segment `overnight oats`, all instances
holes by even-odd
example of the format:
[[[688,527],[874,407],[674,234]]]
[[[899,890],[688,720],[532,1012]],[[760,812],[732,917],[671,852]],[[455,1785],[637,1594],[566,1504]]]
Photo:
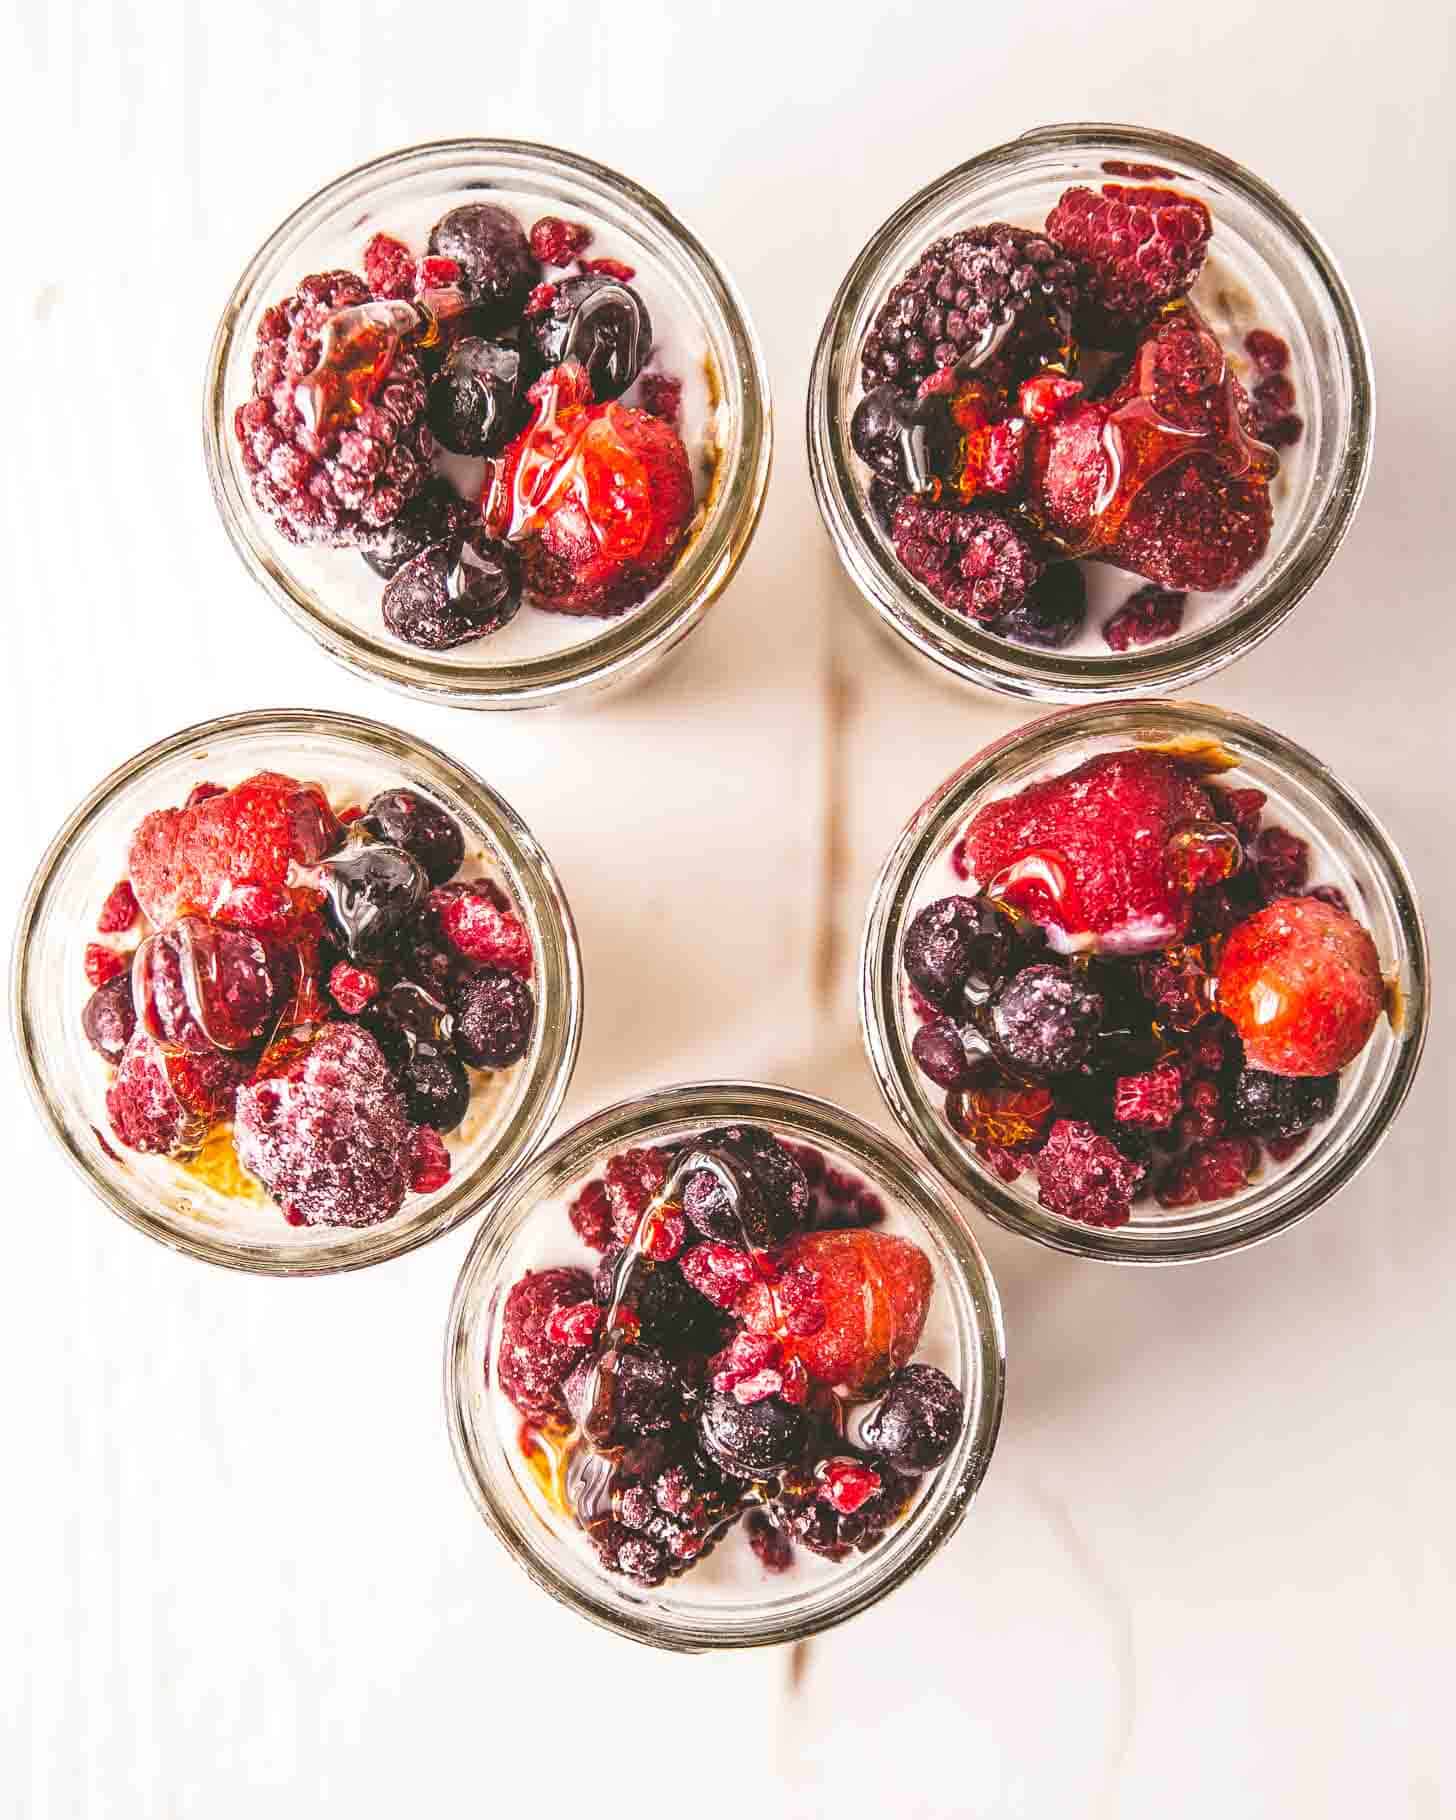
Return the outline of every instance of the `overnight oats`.
[[[1327,560],[1353,510],[1367,464],[1371,408],[1365,346],[1347,296],[1317,242],[1273,194],[1213,153],[1122,129],[1066,128],[1038,133],[972,161],[906,206],[885,228],[846,282],[821,342],[810,403],[811,445],[821,509],[855,577],[903,634],[964,676],[1027,695],[1149,688],[1208,671],[1272,628]]]
[[[932,798],[908,829],[882,875],[865,942],[864,1009],[871,1054],[892,1106],[938,1163],[999,1219],[1067,1249],[1138,1261],[1195,1255],[1263,1237],[1332,1193],[1370,1149],[1403,1097],[1425,1033],[1424,947],[1401,863],[1364,811],[1300,750],[1254,724],[1178,703],[1054,716],[989,749]]]
[[[611,174],[538,148],[464,143],[396,155],[338,181],[284,226],[254,262],[219,332],[209,393],[208,441],[215,488],[229,528],[251,568],[336,653],[376,674],[476,705],[523,704],[624,672],[689,629],[748,541],[767,471],[767,407],[750,332],[716,266],[656,203]]]
[[[575,946],[553,882],[505,806],[441,757],[371,723],[301,715],[248,717],[175,738],[108,782],[101,820],[84,808],[40,870],[17,954],[22,1041],[35,1065],[41,1101],[122,1212],[170,1241],[221,1261],[281,1272],[339,1268],[402,1250],[454,1222],[536,1131],[563,1089],[575,1038]]]
[[[980,1477],[999,1398],[999,1347],[990,1285],[951,1212],[882,1141],[830,1107],[769,1089],[675,1089],[654,1116],[642,1104],[601,1115],[553,1147],[505,1207],[492,1207],[480,1249],[463,1276],[452,1327],[449,1392],[463,1468],[493,1524],[529,1536],[527,1554],[553,1562],[569,1597],[624,1628],[635,1611],[655,1641],[690,1645],[770,1639],[760,1627],[812,1612],[843,1616],[892,1583],[966,1497],[966,1473]],[[707,1102],[735,1103],[741,1115],[725,1119]]]

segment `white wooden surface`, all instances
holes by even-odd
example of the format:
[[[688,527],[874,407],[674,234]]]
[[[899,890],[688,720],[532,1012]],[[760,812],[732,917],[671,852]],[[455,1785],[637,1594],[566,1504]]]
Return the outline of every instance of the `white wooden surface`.
[[[2,26],[5,153],[0,549],[6,576],[1,863],[7,919],[52,829],[104,769],[182,722],[250,705],[325,704],[392,718],[449,746],[496,781],[549,846],[575,898],[588,970],[588,1022],[570,1113],[647,1083],[732,1071],[795,1082],[880,1117],[852,1018],[851,959],[869,879],[909,807],[1014,711],[946,688],[866,635],[821,534],[808,489],[800,423],[808,360],[833,285],[864,237],[915,186],[972,151],[1046,119],[1119,118],[1174,127],[1240,157],[1303,207],[1340,254],[1374,342],[1382,409],[1375,479],[1349,543],[1294,624],[1205,695],[1272,721],[1328,759],[1385,817],[1423,886],[1443,986],[1452,931],[1450,778],[1451,20],[1434,0],[1360,9],[1236,0],[1194,12],[1154,0],[870,8],[540,0],[519,7],[23,0]],[[1339,1202],[1266,1249],[1179,1273],[1117,1274],[982,1232],[1006,1299],[1012,1374],[1004,1437],[980,1504],[954,1545],[893,1601],[805,1652],[682,1664],[597,1635],[535,1594],[474,1517],[448,1455],[438,1388],[442,1318],[468,1233],[363,1277],[289,1285],[235,1278],[175,1259],[105,1214],[72,1179],[22,1104],[5,1055],[5,1251],[0,1266],[0,1813],[42,1817],[562,1814],[623,1809],[764,1816],[1431,1816],[1453,1810],[1449,1706],[1453,1598],[1451,1059],[1442,1003],[1423,1077],[1388,1147]],[[738,277],[765,341],[778,399],[779,456],[761,532],[736,585],[669,675],[571,717],[473,717],[411,705],[344,677],[253,591],[224,542],[205,487],[197,423],[202,362],[217,311],[245,254],[313,186],[366,154],[472,130],[559,141],[633,173],[679,208]]]

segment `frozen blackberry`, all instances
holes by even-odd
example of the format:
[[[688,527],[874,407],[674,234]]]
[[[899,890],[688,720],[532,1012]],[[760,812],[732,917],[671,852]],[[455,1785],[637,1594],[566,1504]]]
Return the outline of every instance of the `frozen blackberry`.
[[[1010,921],[981,896],[951,895],[924,907],[912,921],[902,944],[902,962],[911,984],[932,1005],[955,1016],[969,1004],[983,1002],[1001,976],[1011,957],[1013,937]]]
[[[1339,1075],[1320,1077],[1279,1075],[1255,1069],[1244,1069],[1235,1080],[1232,1092],[1233,1119],[1238,1129],[1265,1138],[1288,1139],[1307,1131],[1331,1115],[1338,1095]]]
[[[493,325],[503,324],[518,316],[530,290],[539,280],[540,270],[521,224],[508,209],[488,202],[458,206],[440,219],[431,230],[428,252],[454,261],[460,269],[461,283],[484,320]]]
[[[1002,620],[1021,609],[1041,578],[1044,565],[1028,535],[999,512],[981,508],[961,509],[926,504],[908,495],[895,508],[889,535],[901,564],[945,606],[965,617],[986,623]]]
[[[732,1244],[747,1242],[763,1248],[781,1242],[806,1224],[811,1193],[802,1170],[789,1151],[766,1130],[744,1124],[706,1132],[692,1146],[721,1155],[732,1176],[736,1192],[732,1193],[712,1171],[692,1172],[683,1183],[682,1207],[690,1222],[708,1238]]]
[[[944,1463],[958,1439],[963,1421],[963,1400],[959,1390],[944,1373],[929,1364],[913,1363],[898,1370],[881,1398],[861,1425],[861,1437],[865,1445],[899,1471],[908,1474],[922,1474]]]
[[[1064,647],[1077,637],[1084,627],[1087,613],[1086,583],[1081,566],[1074,562],[1059,562],[1049,566],[1021,604],[993,624],[992,630],[1013,642],[1034,648],[1057,649]]]
[[[1104,1009],[1101,996],[1066,969],[1041,962],[1018,971],[992,996],[987,1019],[994,1050],[1014,1069],[1036,1075],[1064,1073],[1078,1066],[1088,1055],[1101,1023]]]
[[[931,244],[908,271],[878,311],[861,353],[864,389],[888,381],[910,392],[932,371],[952,366],[975,367],[994,359],[1009,359],[1016,377],[1045,360],[1064,356],[1070,349],[1072,319],[1081,297],[1076,266],[1042,234],[1001,223],[964,229]]]
[[[263,313],[253,360],[253,397],[235,411],[234,430],[257,503],[285,537],[297,544],[359,545],[393,522],[426,482],[435,445],[424,422],[426,385],[418,360],[402,347],[370,400],[346,425],[315,436],[298,407],[295,387],[319,363],[323,326],[334,312],[370,300],[367,286],[354,273],[335,271],[305,277],[293,295]]]

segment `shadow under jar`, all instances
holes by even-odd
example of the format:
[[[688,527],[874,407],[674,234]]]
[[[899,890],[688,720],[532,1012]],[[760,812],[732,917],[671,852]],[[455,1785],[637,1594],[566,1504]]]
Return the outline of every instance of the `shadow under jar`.
[[[458,1282],[450,1313],[445,1360],[446,1413],[461,1474],[484,1519],[539,1586],[582,1615],[633,1640],[683,1652],[738,1648],[804,1638],[861,1611],[901,1583],[953,1534],[987,1470],[1003,1398],[1004,1344],[995,1285],[951,1198],[923,1167],[860,1121],[831,1104],[777,1087],[727,1082],[673,1087],[606,1108],[565,1133],[513,1179],[493,1201]],[[527,1272],[576,1273],[565,1293],[581,1293],[602,1255],[582,1239],[569,1211],[614,1156],[687,1145],[724,1126],[757,1126],[801,1157],[813,1190],[810,1237],[854,1249],[863,1240],[919,1252],[932,1287],[913,1338],[915,1364],[935,1368],[958,1388],[964,1409],[959,1427],[940,1464],[914,1480],[909,1506],[867,1546],[830,1560],[796,1542],[788,1568],[770,1573],[745,1530],[776,1491],[770,1482],[739,1487],[744,1499],[688,1567],[651,1586],[606,1567],[574,1516],[572,1446],[581,1431],[554,1419],[534,1424],[501,1387],[503,1333],[509,1294]],[[647,1288],[630,1288],[627,1301],[642,1317],[641,1339],[662,1332],[646,1309]],[[645,1197],[633,1244],[644,1244],[659,1202]],[[604,1509],[629,1514],[609,1489],[596,1494]],[[818,1409],[828,1392],[816,1378],[807,1408]],[[677,1178],[669,1176],[660,1194],[672,1197]],[[677,1261],[646,1267],[677,1274]],[[701,1235],[688,1226],[687,1246],[700,1245]],[[598,1332],[618,1332],[609,1313]],[[697,1316],[715,1311],[698,1297]],[[512,1349],[524,1330],[511,1326]],[[787,1247],[765,1254],[782,1261]]]
[[[1227,158],[1187,140],[1123,125],[1069,124],[1042,128],[979,155],[916,194],[883,225],[857,257],[830,308],[811,369],[807,421],[811,474],[822,517],[847,574],[883,624],[946,671],[999,693],[1052,702],[1160,693],[1215,672],[1267,637],[1310,589],[1343,539],[1362,495],[1371,457],[1374,416],[1373,376],[1364,330],[1335,263],[1311,227],[1267,185]],[[1285,345],[1275,383],[1292,385],[1298,437],[1277,450],[1278,472],[1268,487],[1273,526],[1262,555],[1226,589],[1186,594],[1178,631],[1114,652],[1100,628],[1146,579],[1108,562],[1082,561],[1088,608],[1082,629],[1059,649],[1015,642],[943,603],[903,565],[871,497],[872,472],[851,447],[851,423],[863,394],[861,352],[881,306],[933,242],[966,228],[1004,222],[1041,233],[1052,206],[1073,185],[1099,191],[1105,184],[1167,186],[1206,205],[1213,231],[1190,299],[1223,348],[1228,370],[1252,392],[1268,378],[1245,344],[1249,332],[1262,329]],[[1121,366],[1078,368],[1092,396],[1127,370],[1127,341]],[[1288,420],[1269,439],[1296,434]],[[999,507],[998,499],[982,495],[977,507]]]
[[[1409,876],[1391,842],[1366,808],[1311,754],[1259,723],[1210,707],[1178,701],[1139,705],[1099,704],[1046,716],[987,748],[943,784],[913,816],[885,862],[871,899],[861,958],[861,1018],[870,1061],[890,1108],[917,1149],[982,1211],[1010,1230],[1073,1254],[1124,1263],[1172,1263],[1214,1255],[1264,1240],[1313,1210],[1347,1183],[1385,1136],[1408,1091],[1421,1055],[1428,1020],[1428,959],[1424,929]],[[1196,774],[1220,788],[1264,792],[1262,828],[1283,830],[1308,846],[1308,870],[1288,896],[1332,887],[1373,940],[1383,1008],[1360,1052],[1339,1071],[1333,1103],[1289,1156],[1263,1142],[1245,1185],[1223,1198],[1169,1208],[1146,1190],[1177,1155],[1178,1131],[1130,1133],[1135,1150],[1141,1137],[1168,1138],[1167,1154],[1153,1153],[1126,1223],[1101,1228],[1043,1206],[1034,1164],[1008,1183],[947,1120],[948,1094],[918,1066],[911,1048],[927,1014],[904,969],[905,937],[918,912],[939,899],[977,889],[957,849],[969,822],[988,807],[1103,755],[1167,746],[1200,768]],[[1166,1031],[1165,1053],[1192,1047],[1201,1025]],[[1205,948],[1207,966],[1218,973],[1219,937]],[[1225,1135],[1241,1131],[1224,1093]],[[1235,1074],[1243,1051],[1230,1043],[1225,1052]],[[1149,1057],[1126,1065],[1129,1073],[1157,1065]],[[1058,962],[1050,949],[1029,959]],[[1057,860],[1043,848],[1038,864]]]
[[[729,580],[752,539],[766,488],[772,448],[768,377],[754,331],[731,282],[703,246],[657,199],[622,175],[558,149],[516,141],[464,139],[417,146],[369,162],[330,183],[291,214],[248,263],[223,312],[211,349],[204,398],[204,442],[211,486],[225,529],[247,569],[272,600],[345,666],[403,692],[475,708],[534,707],[633,677],[687,636]],[[424,256],[433,225],[453,209],[481,203],[508,209],[526,231],[545,216],[592,230],[580,258],[613,262],[645,303],[652,329],[650,350],[636,350],[647,371],[619,397],[622,407],[648,407],[647,385],[666,379],[681,386],[676,418],[692,479],[691,515],[667,574],[625,611],[610,617],[542,610],[530,599],[500,629],[445,649],[423,649],[394,635],[381,616],[385,580],[366,566],[357,548],[294,543],[258,505],[235,431],[235,414],[252,398],[254,353],[261,319],[310,273],[361,270],[365,244],[380,232]],[[436,448],[432,464],[474,510],[486,462]],[[559,266],[530,261],[527,278],[560,285],[577,272],[569,245]],[[493,328],[478,309],[460,319],[471,334],[512,341],[514,327]],[[511,422],[526,420],[525,388],[536,366],[525,360]]]
[[[67,820],[36,871],[18,926],[12,969],[13,1023],[23,1071],[38,1112],[88,1187],[127,1222],[173,1248],[213,1263],[275,1276],[310,1275],[357,1268],[401,1255],[468,1218],[490,1187],[537,1145],[559,1108],[575,1065],[581,1017],[581,979],[576,934],[564,892],[547,857],[508,804],[474,774],[425,742],[378,722],[323,711],[260,711],[219,719],[180,732],[143,751],[104,780]],[[370,1225],[291,1224],[278,1204],[236,1163],[229,1124],[215,1124],[201,1154],[146,1154],[122,1144],[110,1127],[106,1099],[115,1072],[88,1041],[82,1016],[91,995],[82,956],[97,936],[98,912],[117,880],[127,877],[130,836],[145,815],[182,804],[203,781],[228,788],[267,770],[320,786],[336,811],[403,787],[442,807],[464,836],[458,878],[491,880],[508,898],[529,936],[534,1013],[525,1052],[510,1066],[466,1071],[471,1099],[462,1119],[444,1132],[450,1179],[431,1191],[409,1192],[395,1215]],[[147,926],[141,917],[110,943],[130,955]],[[324,988],[323,1006],[332,1019],[341,1015]]]

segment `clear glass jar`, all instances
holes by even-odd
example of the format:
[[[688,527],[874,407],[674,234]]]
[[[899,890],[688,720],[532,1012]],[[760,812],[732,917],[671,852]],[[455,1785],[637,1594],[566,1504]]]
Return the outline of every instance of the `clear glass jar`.
[[[434,747],[398,730],[363,718],[313,711],[251,711],[180,731],[137,755],[102,781],[67,820],[39,865],[20,916],[12,963],[12,1016],[22,1069],[38,1112],[88,1186],[123,1219],[171,1247],[214,1263],[270,1275],[308,1275],[363,1267],[407,1252],[455,1226],[475,1210],[485,1193],[538,1144],[559,1109],[575,1065],[581,1019],[581,973],[576,934],[565,894],[547,857],[509,805],[479,778]],[[536,1021],[528,1053],[510,1069],[472,1077],[472,1106],[464,1124],[446,1138],[454,1166],[449,1184],[431,1195],[411,1195],[396,1217],[366,1228],[293,1227],[270,1199],[219,1193],[180,1162],[123,1149],[110,1141],[104,1099],[111,1071],[86,1041],[80,1017],[89,992],[81,962],[104,897],[126,870],[129,835],[145,813],[180,803],[204,779],[229,785],[267,767],[322,783],[337,805],[401,785],[417,788],[447,807],[466,835],[466,873],[489,871],[506,888],[528,925],[536,958]]]
[[[862,951],[861,1016],[870,1061],[886,1100],[913,1145],[984,1213],[1008,1229],[1077,1255],[1128,1263],[1175,1263],[1238,1249],[1281,1231],[1336,1193],[1373,1153],[1405,1098],[1422,1052],[1428,1017],[1428,959],[1425,932],[1410,879],[1398,852],[1365,806],[1312,755],[1266,726],[1219,709],[1191,703],[1162,701],[1141,705],[1098,704],[1043,717],[987,747],[948,780],[915,812],[885,862],[871,898]],[[1294,1155],[1227,1200],[1169,1212],[1150,1202],[1135,1205],[1129,1224],[1105,1231],[1058,1216],[1038,1205],[1034,1174],[1008,1185],[987,1168],[945,1122],[943,1094],[921,1074],[910,1054],[916,1026],[899,957],[908,923],[925,903],[965,887],[951,867],[950,852],[971,816],[989,801],[1010,795],[1040,776],[1063,771],[1099,752],[1175,740],[1214,741],[1238,762],[1219,782],[1267,792],[1266,824],[1280,824],[1311,843],[1314,882],[1337,885],[1372,936],[1398,1013],[1381,1021],[1361,1054],[1343,1071],[1335,1112]]]
[[[1004,1344],[997,1293],[983,1259],[952,1199],[925,1169],[871,1128],[828,1102],[776,1087],[726,1082],[673,1087],[610,1106],[567,1131],[510,1180],[492,1201],[454,1292],[445,1347],[445,1394],[451,1438],[465,1482],[486,1522],[539,1586],[580,1614],[631,1639],[681,1651],[740,1648],[803,1638],[861,1611],[900,1584],[954,1533],[985,1473],[996,1438],[1003,1396]],[[741,1534],[723,1537],[713,1557],[661,1588],[643,1589],[601,1568],[576,1525],[543,1496],[515,1441],[521,1418],[487,1380],[498,1347],[501,1308],[510,1285],[527,1269],[578,1261],[564,1202],[611,1154],[628,1146],[667,1142],[735,1120],[757,1123],[789,1141],[811,1145],[868,1182],[890,1208],[887,1230],[901,1229],[930,1255],[937,1284],[922,1345],[963,1390],[966,1414],[960,1441],[903,1520],[870,1551],[834,1565],[800,1551],[791,1570],[775,1578],[759,1570]],[[751,1571],[739,1586],[713,1571],[711,1591],[701,1581],[732,1548]]]
[[[1120,125],[1068,124],[1041,128],[959,165],[906,202],[875,234],[854,262],[830,308],[813,362],[808,398],[808,458],[820,511],[842,563],[857,589],[885,625],[949,673],[1001,693],[1050,703],[1151,694],[1182,687],[1225,666],[1271,634],[1315,583],[1346,533],[1364,489],[1372,452],[1374,392],[1369,350],[1359,316],[1328,250],[1304,220],[1268,186],[1227,158],[1185,139]],[[850,449],[850,421],[860,394],[860,350],[871,320],[888,293],[929,243],[957,228],[1000,220],[1038,228],[1065,187],[1140,179],[1127,165],[1152,167],[1206,203],[1215,221],[1209,261],[1193,292],[1223,338],[1236,371],[1250,366],[1239,345],[1247,328],[1261,326],[1285,338],[1305,432],[1298,444],[1282,452],[1269,549],[1248,575],[1225,595],[1191,596],[1183,632],[1163,642],[1115,654],[1100,638],[1095,611],[1081,640],[1061,651],[1040,651],[1007,641],[944,607],[901,566],[868,501],[868,472]],[[1139,586],[1138,579],[1089,563],[1093,591],[1126,580],[1115,599]]]
[[[204,399],[204,443],[211,486],[225,529],[249,572],[273,601],[346,667],[401,691],[471,708],[529,708],[632,677],[687,636],[728,582],[751,541],[766,490],[772,442],[769,381],[756,336],[734,286],[703,246],[653,195],[607,168],[554,148],[513,141],[462,139],[412,147],[372,161],[334,180],[294,211],[250,260],[226,305],[210,353]],[[616,619],[576,618],[526,607],[502,633],[444,652],[426,652],[393,637],[380,614],[384,584],[352,550],[301,549],[281,537],[255,504],[233,432],[234,410],[251,395],[251,365],[259,317],[309,272],[340,267],[358,271],[364,243],[376,231],[394,233],[422,249],[431,224],[449,209],[485,197],[515,208],[527,228],[542,213],[587,221],[597,232],[591,255],[610,254],[634,266],[658,336],[675,335],[685,363],[685,426],[697,419],[700,435],[684,434],[711,451],[710,476],[700,497],[700,522],[672,571],[643,604]]]

